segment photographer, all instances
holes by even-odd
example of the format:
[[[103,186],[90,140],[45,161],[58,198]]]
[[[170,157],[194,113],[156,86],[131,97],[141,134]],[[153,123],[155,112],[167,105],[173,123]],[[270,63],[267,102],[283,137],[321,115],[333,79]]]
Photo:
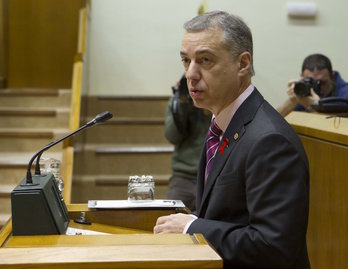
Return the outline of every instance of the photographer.
[[[306,57],[303,62],[302,67],[301,79],[297,81],[295,80],[288,81],[288,86],[287,93],[289,97],[284,103],[283,105],[277,108],[278,112],[284,117],[292,111],[311,111],[311,105],[318,103],[319,99],[326,97],[339,97],[348,98],[348,84],[343,80],[338,72],[332,70],[332,66],[329,58],[321,54],[313,54]]]
[[[170,179],[167,195],[167,199],[182,200],[185,205],[191,210],[195,210],[196,192],[196,185],[198,164],[202,147],[205,141],[211,119],[211,113],[193,106],[193,103],[188,91],[186,77],[183,75],[179,82],[172,88],[173,94],[169,101],[166,113],[165,126],[165,135],[168,141],[175,146],[172,158],[172,175]]]

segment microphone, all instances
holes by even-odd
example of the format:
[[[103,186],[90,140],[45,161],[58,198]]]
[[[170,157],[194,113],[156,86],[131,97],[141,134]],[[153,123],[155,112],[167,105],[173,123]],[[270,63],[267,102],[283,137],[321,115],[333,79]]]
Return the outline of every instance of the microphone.
[[[40,170],[39,159],[43,152],[64,140],[87,128],[104,122],[113,117],[112,113],[106,111],[99,114],[93,119],[83,126],[72,132],[48,144],[36,153],[29,162],[26,177],[14,189],[11,193],[12,228],[12,235],[40,235],[65,234],[67,228],[69,223],[69,218],[66,206],[62,196],[58,188],[53,174],[49,173],[41,175]],[[36,158],[35,176],[32,176],[31,169],[33,162]]]
[[[111,112],[107,111],[104,112],[99,114],[93,119],[86,124],[88,127],[93,126],[93,125],[102,123],[112,118],[113,116]]]
[[[40,169],[39,160],[43,152],[64,140],[72,136],[81,131],[94,125],[102,123],[108,120],[113,117],[112,113],[108,111],[99,114],[93,119],[83,126],[71,133],[50,143],[40,150],[35,154],[34,155],[29,162],[27,170],[26,183],[27,184],[33,184],[31,170],[32,164],[36,157],[37,158],[36,162],[35,175],[40,175]]]

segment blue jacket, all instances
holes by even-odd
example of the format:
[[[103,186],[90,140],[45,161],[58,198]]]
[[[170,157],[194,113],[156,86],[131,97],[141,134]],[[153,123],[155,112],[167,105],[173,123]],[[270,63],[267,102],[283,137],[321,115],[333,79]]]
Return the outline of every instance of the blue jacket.
[[[335,81],[336,85],[335,90],[330,96],[337,97],[348,98],[348,83],[343,80],[339,72],[338,71],[334,71]],[[297,111],[304,111],[306,110],[302,105],[298,104],[297,105],[294,110]]]

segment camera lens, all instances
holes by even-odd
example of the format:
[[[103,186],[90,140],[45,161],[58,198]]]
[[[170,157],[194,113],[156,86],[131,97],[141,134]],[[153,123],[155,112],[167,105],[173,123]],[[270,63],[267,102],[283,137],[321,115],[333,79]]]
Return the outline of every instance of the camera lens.
[[[302,97],[310,96],[310,85],[309,85],[303,81],[298,81],[300,82],[296,82],[294,86],[294,92],[297,96]]]

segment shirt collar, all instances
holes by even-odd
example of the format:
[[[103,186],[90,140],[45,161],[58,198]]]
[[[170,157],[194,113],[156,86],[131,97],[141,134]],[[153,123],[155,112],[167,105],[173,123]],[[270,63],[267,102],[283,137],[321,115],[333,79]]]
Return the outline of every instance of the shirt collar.
[[[242,92],[234,101],[220,112],[218,116],[213,115],[213,119],[215,117],[217,125],[218,125],[221,130],[222,130],[224,134],[229,124],[237,110],[253,91],[254,87],[251,83],[247,88],[247,89]]]

